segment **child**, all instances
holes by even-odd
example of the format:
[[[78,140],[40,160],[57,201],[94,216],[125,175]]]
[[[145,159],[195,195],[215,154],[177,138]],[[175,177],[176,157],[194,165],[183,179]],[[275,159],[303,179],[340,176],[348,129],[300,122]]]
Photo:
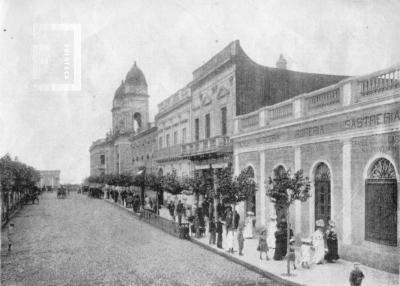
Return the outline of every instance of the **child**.
[[[11,251],[11,248],[13,243],[14,229],[14,223],[10,223],[8,227],[7,237],[8,239],[8,251]]]
[[[300,251],[301,253],[301,260],[300,258],[301,266],[304,268],[308,269],[310,268],[311,252],[311,240],[309,239],[302,239],[301,241],[302,243]]]
[[[363,273],[359,268],[360,263],[356,262],[355,264],[354,262],[354,269],[351,271],[349,280],[351,286],[360,286],[364,277],[365,277]]]
[[[295,259],[296,260],[294,244],[295,240],[294,239],[290,239],[289,246],[290,244],[289,249],[289,253],[286,255],[289,257],[287,257],[289,261],[289,263],[292,262],[293,264],[293,269],[296,270],[296,263]]]
[[[258,249],[260,253],[260,260],[262,260],[262,252],[265,252],[266,256],[266,260],[269,260],[268,253],[267,235],[267,230],[265,229],[263,229],[260,234],[259,239]]]
[[[243,226],[240,226],[238,231],[237,240],[238,238],[239,254],[241,256],[243,256],[243,253],[242,253],[244,245],[244,239],[243,230]]]

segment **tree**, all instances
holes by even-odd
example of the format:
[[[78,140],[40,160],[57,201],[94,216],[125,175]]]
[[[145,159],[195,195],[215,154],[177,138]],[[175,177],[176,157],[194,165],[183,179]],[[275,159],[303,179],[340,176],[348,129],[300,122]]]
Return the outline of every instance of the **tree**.
[[[195,196],[196,204],[196,208],[198,208],[200,195],[205,195],[209,189],[210,187],[206,178],[201,177],[199,173],[197,172],[196,171],[193,177],[185,177],[183,180],[184,188],[192,192]]]
[[[278,217],[284,216],[287,223],[289,220],[289,213],[290,205],[296,200],[303,202],[307,201],[310,196],[309,192],[310,188],[310,183],[308,177],[304,178],[302,170],[297,171],[292,177],[290,169],[286,171],[284,170],[276,173],[274,178],[269,177],[268,183],[266,187],[266,195],[270,197],[275,204],[275,206]],[[288,222],[287,229],[287,255],[290,250],[290,246],[289,242],[290,238],[290,226]],[[290,265],[289,258],[287,258],[287,275],[290,276]]]
[[[157,206],[157,214],[159,214],[159,198],[161,193],[162,195],[163,191],[164,177],[161,175],[156,175],[153,173],[151,173],[145,176],[145,185],[149,187],[151,189],[156,192],[157,196],[156,202]]]
[[[226,167],[217,171],[218,185],[217,191],[221,198],[223,203],[228,203],[232,205],[234,210],[237,203],[246,200],[250,196],[252,196],[257,189],[254,179],[250,174],[247,168],[241,171],[237,177],[233,176],[233,172],[231,166]]]
[[[286,214],[287,210],[294,200],[298,200],[304,202],[310,197],[309,191],[310,189],[310,183],[308,178],[303,176],[303,171],[301,170],[297,171],[292,177],[290,169],[286,171],[283,170],[275,174],[274,178],[269,177],[268,182],[266,186],[266,195],[270,197],[275,204],[276,211],[279,218],[283,217],[287,219]]]
[[[168,173],[167,176],[166,174],[163,181],[164,189],[165,190],[174,195],[180,194],[184,189],[185,188],[185,184],[178,178],[175,170],[173,170],[172,173]]]

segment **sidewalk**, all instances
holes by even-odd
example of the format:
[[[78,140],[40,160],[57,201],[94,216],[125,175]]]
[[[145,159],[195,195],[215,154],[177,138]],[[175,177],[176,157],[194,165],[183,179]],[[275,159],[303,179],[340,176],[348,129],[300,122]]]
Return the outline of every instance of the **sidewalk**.
[[[292,276],[288,277],[281,274],[286,273],[286,261],[275,261],[271,259],[268,261],[259,259],[259,253],[257,252],[258,240],[255,236],[253,239],[246,239],[244,245],[243,256],[238,255],[237,239],[234,246],[235,254],[229,254],[226,250],[226,236],[224,232],[223,237],[223,249],[219,249],[214,245],[208,245],[209,238],[207,230],[206,236],[198,239],[191,235],[191,241],[207,249],[225,257],[236,263],[240,264],[250,269],[278,282],[290,285],[325,286],[339,286],[350,285],[349,280],[350,273],[353,268],[353,263],[348,261],[340,260],[335,263],[327,263],[320,265],[312,265],[310,269],[299,269],[295,270],[291,269]],[[362,265],[360,267],[365,276],[361,286],[399,286],[399,275],[378,270]],[[160,216],[167,219],[171,219],[167,208],[162,207],[160,210]],[[117,203],[117,205],[126,210],[133,213],[131,208],[128,209]],[[103,199],[110,203],[115,204],[111,199]],[[274,256],[272,251],[269,254],[270,257]]]
[[[272,260],[266,261],[263,254],[263,260],[259,260],[259,252],[257,251],[258,241],[256,237],[252,239],[246,239],[244,245],[243,256],[238,256],[238,247],[237,240],[235,240],[235,254],[229,254],[226,250],[225,232],[223,235],[223,249],[219,249],[214,245],[209,245],[209,234],[207,230],[205,237],[197,239],[192,236],[192,240],[202,245],[208,249],[224,256],[231,260],[251,268],[256,268],[267,275],[269,278],[279,280],[279,282],[288,282],[292,285],[325,286],[337,286],[350,285],[349,280],[350,273],[353,268],[353,263],[348,261],[340,260],[335,263],[327,263],[320,265],[312,265],[310,269],[305,269],[301,268],[296,270],[291,269],[291,273],[295,275],[290,277],[281,275],[286,272],[286,261],[276,261]],[[399,286],[399,275],[378,270],[362,265],[360,267],[365,276],[361,286]],[[163,208],[160,211],[160,215],[166,218],[171,219],[167,209]],[[273,254],[273,250],[269,252],[269,257],[272,258]]]

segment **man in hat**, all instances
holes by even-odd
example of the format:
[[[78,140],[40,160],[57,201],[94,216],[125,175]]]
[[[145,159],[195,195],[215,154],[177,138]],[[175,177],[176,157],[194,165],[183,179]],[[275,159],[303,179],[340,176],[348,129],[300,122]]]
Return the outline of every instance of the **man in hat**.
[[[218,217],[218,221],[216,226],[217,240],[217,247],[222,249],[222,239],[223,225],[221,221],[221,219],[222,218]]]
[[[350,283],[351,286],[360,286],[364,277],[365,277],[363,273],[359,268],[360,263],[356,262],[355,264],[354,262],[354,269],[351,271],[349,279]]]

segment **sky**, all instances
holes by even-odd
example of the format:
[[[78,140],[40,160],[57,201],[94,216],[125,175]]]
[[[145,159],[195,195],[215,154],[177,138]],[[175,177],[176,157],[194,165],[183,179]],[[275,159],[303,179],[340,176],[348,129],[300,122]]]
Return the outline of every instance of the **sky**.
[[[400,1],[391,0],[363,1],[327,0],[321,1],[249,0],[245,1],[227,0],[118,0],[0,0],[0,157],[7,153],[40,170],[49,169],[61,170],[61,183],[79,183],[89,175],[89,147],[94,140],[104,137],[111,126],[111,106],[115,91],[135,61],[144,73],[149,87],[150,101],[150,119],[154,120],[158,103],[191,81],[193,71],[234,40],[239,40],[245,52],[257,63],[268,66],[274,66],[281,52],[287,60],[289,69],[307,72],[352,75],[362,75],[400,63]],[[63,45],[70,44],[74,34],[60,30],[38,33],[37,28],[44,24],[66,24],[70,27],[80,27],[81,39],[75,38],[78,50]],[[42,90],[36,85],[44,82],[71,83],[74,74],[79,75],[81,86],[76,90]],[[79,50],[81,59],[80,69],[68,54]],[[67,64],[74,66],[65,73]],[[50,51],[42,48],[50,43]]]

